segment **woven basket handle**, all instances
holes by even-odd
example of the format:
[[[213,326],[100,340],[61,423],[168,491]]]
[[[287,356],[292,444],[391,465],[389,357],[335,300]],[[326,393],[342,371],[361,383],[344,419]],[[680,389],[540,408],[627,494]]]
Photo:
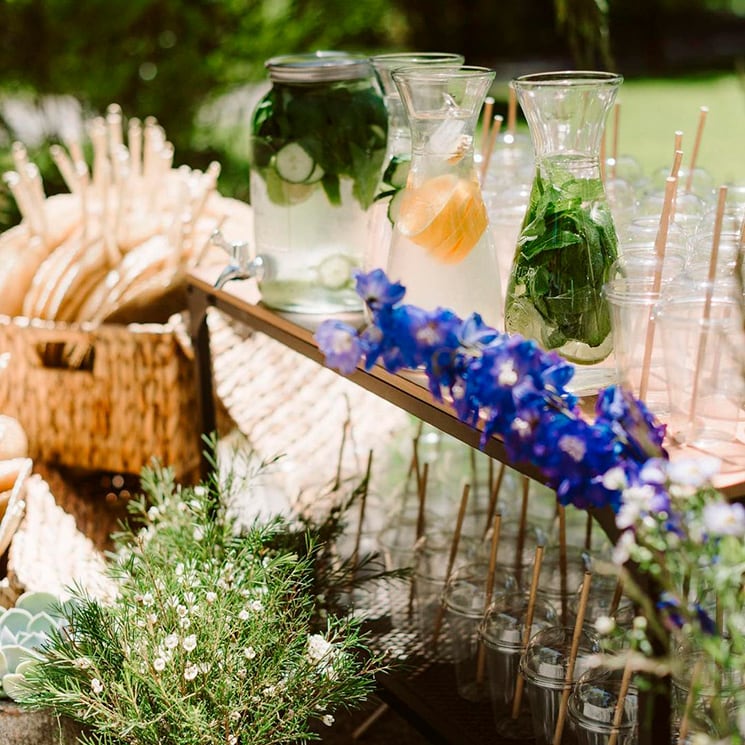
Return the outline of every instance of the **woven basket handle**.
[[[38,368],[46,368],[59,369],[76,373],[92,374],[95,357],[95,340],[90,331],[71,327],[51,327],[29,326],[26,334],[32,338],[29,348],[35,350],[35,354],[28,354],[29,363]]]

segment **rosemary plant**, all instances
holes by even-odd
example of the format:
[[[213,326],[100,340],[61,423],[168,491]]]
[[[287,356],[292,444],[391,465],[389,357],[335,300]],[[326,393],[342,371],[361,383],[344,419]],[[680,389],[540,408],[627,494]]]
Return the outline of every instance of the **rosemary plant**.
[[[135,527],[118,533],[109,568],[118,585],[118,595],[112,602],[101,602],[78,589],[68,612],[68,626],[45,648],[45,658],[27,672],[23,704],[33,708],[47,708],[84,724],[83,742],[98,745],[269,745],[319,740],[315,723],[333,724],[333,711],[359,703],[372,691],[375,673],[383,668],[383,658],[371,651],[357,620],[326,614],[323,627],[316,626],[316,562],[320,550],[311,529],[276,518],[237,534],[226,512],[217,479],[196,487],[180,487],[169,470],[154,466],[142,473],[144,496],[131,502]]]

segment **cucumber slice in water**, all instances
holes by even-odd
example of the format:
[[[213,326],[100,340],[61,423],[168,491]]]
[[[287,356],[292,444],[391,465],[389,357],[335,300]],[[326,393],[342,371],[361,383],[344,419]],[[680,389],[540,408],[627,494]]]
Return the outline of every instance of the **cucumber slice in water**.
[[[309,181],[316,167],[316,163],[309,153],[298,142],[292,142],[280,148],[275,157],[275,167],[280,177],[285,181],[292,183],[303,183]]]
[[[325,288],[332,290],[337,290],[346,286],[350,282],[352,271],[355,266],[354,262],[348,257],[342,254],[335,254],[325,258],[317,268],[319,283]]]
[[[388,219],[393,226],[398,218],[400,207],[405,189],[400,187],[392,196],[389,201],[387,212]]]
[[[395,188],[399,189],[404,187],[407,181],[411,163],[409,157],[393,156],[387,167],[383,175],[383,182],[389,184]]]

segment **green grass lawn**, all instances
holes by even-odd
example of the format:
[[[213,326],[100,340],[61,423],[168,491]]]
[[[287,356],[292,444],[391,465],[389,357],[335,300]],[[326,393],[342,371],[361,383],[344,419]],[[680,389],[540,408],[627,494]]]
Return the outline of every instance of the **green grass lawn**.
[[[645,79],[624,81],[617,100],[621,103],[619,153],[633,155],[641,164],[648,175],[658,168],[671,165],[675,131],[680,129],[683,133],[684,166],[689,165],[701,108],[706,105],[709,109],[696,164],[707,170],[714,176],[716,183],[745,183],[745,84],[734,74],[666,79]]]
[[[628,79],[621,86],[617,100],[620,104],[619,154],[632,156],[638,160],[647,176],[662,168],[669,168],[672,163],[675,130],[683,131],[684,168],[689,165],[701,108],[705,105],[709,109],[696,165],[709,171],[717,184],[738,182],[745,185],[745,84],[735,73],[725,73],[658,79]],[[507,89],[506,82],[499,82],[491,92],[506,109]],[[608,118],[608,156],[610,152],[613,130],[613,113]]]

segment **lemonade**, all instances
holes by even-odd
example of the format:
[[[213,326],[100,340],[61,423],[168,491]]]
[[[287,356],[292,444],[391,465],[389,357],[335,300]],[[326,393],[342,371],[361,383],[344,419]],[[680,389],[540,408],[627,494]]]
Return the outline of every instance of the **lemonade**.
[[[407,302],[431,310],[437,307],[447,307],[463,317],[477,311],[488,325],[501,328],[502,295],[494,241],[473,160],[475,122],[493,73],[483,68],[463,67],[440,71],[408,68],[394,72],[393,76],[399,86],[412,132],[412,161],[408,179],[400,199],[388,264],[389,277],[406,285]]]

